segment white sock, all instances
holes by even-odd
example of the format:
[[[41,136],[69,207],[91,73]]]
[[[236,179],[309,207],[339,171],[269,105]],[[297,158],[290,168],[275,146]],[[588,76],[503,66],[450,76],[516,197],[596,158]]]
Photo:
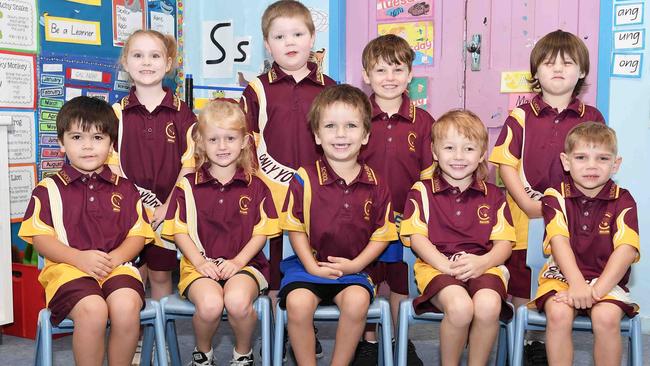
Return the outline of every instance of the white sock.
[[[245,354],[240,354],[235,350],[237,349],[233,348],[233,359],[237,360],[241,358],[242,357],[250,357],[252,354],[252,349],[248,352]]]
[[[212,347],[209,351],[204,353],[209,361],[210,360],[213,358],[213,351]],[[195,352],[200,352],[196,346],[194,349]]]

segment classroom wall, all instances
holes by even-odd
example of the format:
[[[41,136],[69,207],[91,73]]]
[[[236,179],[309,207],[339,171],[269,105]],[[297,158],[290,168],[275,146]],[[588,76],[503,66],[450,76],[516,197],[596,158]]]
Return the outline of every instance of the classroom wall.
[[[637,202],[641,244],[641,260],[633,266],[630,289],[633,297],[641,307],[644,333],[650,333],[650,293],[647,280],[650,276],[650,232],[648,228],[650,221],[650,191],[648,187],[650,176],[650,68],[647,63],[650,59],[649,44],[645,39],[646,48],[641,51],[635,51],[643,54],[643,62],[640,78],[625,78],[611,77],[604,83],[609,82],[609,93],[598,98],[598,107],[605,110],[608,124],[617,131],[619,155],[624,159],[619,172],[615,177],[617,183],[629,190]],[[612,24],[612,1],[601,1],[601,27],[605,32],[601,31],[601,40],[605,39],[609,40],[613,37],[612,30],[644,29],[647,36],[650,32],[650,18],[647,14],[649,3],[645,1],[644,21],[642,25],[618,26]],[[604,60],[611,58],[611,50],[601,53],[601,67],[598,74],[609,74],[612,70],[604,66],[605,62],[611,65],[611,61]],[[601,43],[601,48],[612,48]],[[601,78],[599,78],[599,92],[601,89]]]

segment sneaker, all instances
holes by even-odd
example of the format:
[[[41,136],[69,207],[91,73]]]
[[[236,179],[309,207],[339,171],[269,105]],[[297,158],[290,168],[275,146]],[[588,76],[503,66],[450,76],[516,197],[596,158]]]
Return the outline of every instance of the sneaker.
[[[195,350],[192,354],[192,361],[187,365],[190,366],[215,366],[214,360],[204,353],[199,351],[195,349]]]
[[[323,357],[323,351],[322,346],[318,338],[318,330],[314,325],[315,341],[315,356],[318,360],[319,359]]]
[[[359,342],[355,352],[354,358],[350,366],[376,366],[378,363],[378,343],[371,343],[367,341],[363,340]]]
[[[230,365],[233,366],[249,366],[254,365],[254,358],[252,354],[251,352],[251,354],[247,356],[243,356],[237,359],[234,359],[234,358],[230,361]]]
[[[545,346],[544,342],[536,341],[532,341],[524,346],[524,366],[547,366],[548,364]]]
[[[416,351],[415,346],[409,338],[407,345],[407,366],[423,366],[423,362],[422,361],[419,357]]]
[[[142,344],[142,340],[139,340],[137,345],[136,350],[133,357],[131,365],[134,366],[138,366],[140,365],[141,357]]]

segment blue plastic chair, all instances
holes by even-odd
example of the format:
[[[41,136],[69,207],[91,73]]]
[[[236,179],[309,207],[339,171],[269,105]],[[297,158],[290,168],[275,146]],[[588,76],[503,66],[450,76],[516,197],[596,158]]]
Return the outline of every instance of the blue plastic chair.
[[[154,340],[156,345],[156,358],[155,363],[160,366],[167,366],[167,356],[165,350],[165,342],[161,308],[158,302],[151,300],[146,300],[146,305],[140,314],[140,321],[144,328],[141,356],[141,365],[151,365]],[[49,309],[45,308],[39,312],[35,344],[36,348],[35,353],[35,365],[40,366],[50,366],[53,364],[52,343],[52,336],[56,334],[71,333],[74,328],[74,324],[72,320],[68,318],[64,319],[57,327],[53,326],[50,321],[50,317],[51,313]],[[106,326],[111,326],[109,322]]]
[[[412,303],[413,297],[420,295],[415,281],[413,268],[416,258],[411,248],[404,248],[404,259],[409,267],[408,273],[409,277],[409,290],[410,298],[401,301],[399,311],[397,329],[397,333],[395,357],[395,364],[398,366],[403,366],[407,364],[407,346],[409,325],[417,323],[424,323],[441,322],[445,314],[429,312],[418,315],[416,314]],[[500,327],[498,336],[496,365],[506,365],[508,357],[512,357],[512,340],[514,336],[514,321],[505,322],[500,321]]]
[[[530,220],[528,234],[527,265],[531,270],[531,298],[533,298],[537,290],[539,273],[546,260],[543,253],[542,243],[544,235],[545,227],[543,219],[539,218]],[[546,318],[544,314],[524,306],[517,308],[515,331],[513,358],[513,365],[521,365],[522,363],[525,332],[528,330],[545,330],[546,322]],[[624,317],[621,321],[621,332],[624,337],[628,338],[628,365],[641,366],[643,361],[642,352],[642,346],[641,323],[639,315],[632,318]],[[592,331],[592,326],[590,318],[585,316],[577,316],[573,323],[573,330],[582,331]]]
[[[367,315],[367,323],[378,324],[380,328],[379,351],[379,365],[393,366],[391,320],[390,307],[388,302],[385,298],[376,297],[369,307]],[[287,322],[287,313],[285,309],[281,309],[278,302],[276,306],[275,319],[275,326],[273,350],[273,366],[281,366],[283,362],[284,332]],[[338,307],[334,305],[329,306],[318,306],[314,315],[314,320],[323,321],[338,321],[340,314]],[[293,251],[286,233],[285,232],[283,246],[283,258],[293,255]]]
[[[181,360],[175,325],[175,320],[191,318],[195,312],[195,306],[189,300],[183,299],[176,293],[161,299],[161,304],[164,321],[165,332],[172,366],[181,365]],[[270,300],[267,296],[259,296],[252,305],[257,314],[261,327],[262,351],[262,364],[267,366],[271,365],[271,318],[272,320]],[[227,321],[227,313],[224,308],[222,319]]]

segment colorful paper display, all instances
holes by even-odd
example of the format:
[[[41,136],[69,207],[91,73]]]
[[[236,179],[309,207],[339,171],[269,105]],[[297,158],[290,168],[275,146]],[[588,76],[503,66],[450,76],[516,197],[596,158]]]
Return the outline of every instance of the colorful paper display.
[[[425,65],[433,64],[434,40],[434,25],[433,21],[420,21],[418,22],[386,23],[378,24],[378,35],[392,34],[400,36],[406,40],[414,51],[416,55],[412,66]]]

